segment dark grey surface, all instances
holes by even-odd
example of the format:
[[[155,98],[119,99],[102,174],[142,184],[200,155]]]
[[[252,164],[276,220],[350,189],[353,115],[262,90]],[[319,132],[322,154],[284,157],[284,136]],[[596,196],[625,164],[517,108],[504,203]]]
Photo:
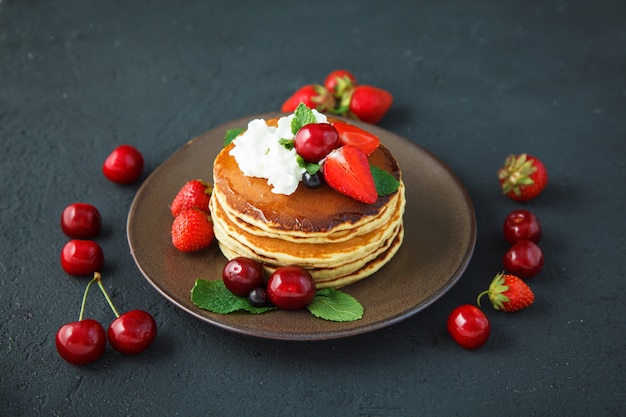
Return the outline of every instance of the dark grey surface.
[[[610,416],[625,415],[625,324],[624,289],[626,90],[626,4],[622,1],[348,2],[120,1],[1,1],[0,6],[0,247],[0,415],[75,416],[97,412],[111,416],[264,415],[340,415],[344,416],[485,415],[500,410],[509,415]],[[139,183],[125,188],[106,181],[100,171],[101,162],[118,143],[130,143],[140,148],[146,158],[146,175],[189,139],[228,120],[278,109],[283,100],[301,84],[322,81],[327,71],[345,66],[363,82],[386,88],[395,95],[393,109],[379,125],[422,145],[439,157],[464,181],[476,208],[479,235],[474,256],[460,283],[430,308],[390,328],[347,339],[298,343],[265,340],[234,334],[196,320],[167,302],[142,278],[129,253],[125,233],[126,215]],[[104,230],[97,239],[106,253],[105,280],[119,309],[143,308],[152,312],[161,329],[158,338],[149,350],[135,357],[123,357],[109,348],[100,362],[84,367],[69,366],[56,355],[53,336],[61,324],[77,319],[85,280],[67,277],[59,267],[59,252],[66,239],[58,226],[61,210],[74,200],[94,203],[104,216]],[[495,172],[507,154],[526,151],[542,158],[550,171],[550,184],[542,196],[526,206],[543,220],[546,269],[530,282],[537,295],[535,306],[511,316],[487,310],[494,332],[484,348],[470,353],[453,344],[444,326],[448,313],[459,304],[471,302],[501,268],[501,256],[507,248],[499,230],[506,213],[521,206],[499,195]],[[92,317],[108,323],[113,317],[95,291],[86,307]]]

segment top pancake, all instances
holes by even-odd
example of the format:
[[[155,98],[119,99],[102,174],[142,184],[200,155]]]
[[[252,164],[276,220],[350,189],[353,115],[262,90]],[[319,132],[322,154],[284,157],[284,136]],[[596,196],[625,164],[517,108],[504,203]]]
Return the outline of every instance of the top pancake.
[[[396,193],[386,196],[379,197],[375,203],[369,204],[362,203],[338,192],[326,185],[318,189],[310,189],[301,183],[292,195],[274,194],[266,179],[247,176],[243,175],[235,159],[229,153],[234,145],[230,144],[219,153],[214,162],[214,187],[223,199],[222,204],[228,207],[231,212],[238,213],[243,220],[263,230],[270,230],[274,233],[308,237],[317,236],[322,237],[344,230],[353,229],[378,217],[392,200],[397,198]],[[390,173],[397,179],[401,180],[401,173],[397,162],[388,150],[382,145],[368,157],[370,163]]]

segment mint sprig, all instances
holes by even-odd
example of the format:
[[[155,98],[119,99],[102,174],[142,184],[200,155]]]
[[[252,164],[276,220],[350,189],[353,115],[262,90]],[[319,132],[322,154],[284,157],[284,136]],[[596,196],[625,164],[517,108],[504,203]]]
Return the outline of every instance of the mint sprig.
[[[275,307],[253,307],[246,298],[235,296],[225,286],[222,280],[207,280],[197,279],[191,291],[191,300],[198,307],[219,314],[227,314],[238,311],[247,311],[254,314],[260,314],[277,308]],[[313,302],[306,307],[313,316],[329,321],[342,322],[355,321],[362,318],[364,310],[362,305],[353,297],[339,290],[329,288],[318,290]]]
[[[392,175],[386,171],[373,165],[370,165],[370,169],[373,177],[377,192],[379,196],[385,196],[393,193],[399,188],[400,182]]]
[[[317,163],[311,163],[304,160],[300,154],[296,154],[296,161],[299,166],[303,168],[311,175],[315,175],[319,170],[321,166]],[[286,149],[290,151],[295,148],[295,143],[293,139],[283,139],[285,138],[279,140],[279,143]]]
[[[317,119],[311,109],[307,107],[304,103],[300,103],[297,107],[294,113],[294,116],[291,122],[291,130],[294,136],[302,127],[308,124],[317,123]]]
[[[320,164],[316,163],[311,163],[307,162],[299,155],[297,155],[296,160],[299,166],[305,169],[310,175],[314,175],[318,172],[320,168]]]
[[[287,139],[283,138],[279,140],[279,144],[283,146],[286,149],[290,151],[294,148],[295,144],[295,143],[294,139]]]
[[[315,316],[326,320],[340,322],[356,321],[363,317],[364,310],[362,305],[353,297],[341,291],[330,288],[318,290],[312,303],[307,306],[307,309]]]
[[[224,141],[224,147],[228,145],[238,136],[246,129],[240,128],[231,128],[233,129],[228,129],[225,134]]]

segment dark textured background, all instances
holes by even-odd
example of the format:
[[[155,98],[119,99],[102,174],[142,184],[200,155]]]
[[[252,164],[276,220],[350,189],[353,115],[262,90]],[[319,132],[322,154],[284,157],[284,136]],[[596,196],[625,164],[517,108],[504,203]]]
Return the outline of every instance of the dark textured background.
[[[500,409],[508,415],[625,416],[625,318],[624,295],[626,132],[626,4],[622,1],[315,1],[36,1],[0,0],[0,414],[10,416],[75,416],[98,412],[111,416],[264,415],[338,415],[347,416],[486,415]],[[363,82],[388,89],[396,97],[392,110],[379,125],[422,145],[439,157],[463,180],[475,205],[479,234],[473,260],[457,285],[430,308],[390,328],[351,338],[319,342],[281,342],[233,334],[199,321],[166,302],[144,279],[130,257],[125,234],[126,215],[139,183],[124,188],[106,181],[100,171],[101,162],[116,145],[125,142],[137,146],[147,159],[144,177],[189,139],[228,120],[278,109],[283,100],[300,85],[320,81],[334,68],[348,68]],[[142,308],[153,312],[161,331],[152,348],[137,357],[124,357],[108,348],[102,360],[84,367],[72,367],[57,357],[53,337],[59,325],[77,318],[85,280],[65,276],[58,263],[59,252],[66,240],[59,227],[60,212],[69,203],[81,200],[97,205],[104,218],[104,230],[97,239],[105,251],[107,284],[119,309]],[[444,323],[454,306],[473,301],[501,268],[501,256],[507,248],[499,230],[506,213],[521,206],[499,195],[495,172],[507,154],[525,151],[543,158],[552,179],[544,194],[527,206],[543,220],[546,269],[531,281],[537,299],[534,307],[510,316],[487,309],[493,328],[492,337],[482,349],[468,353],[449,338]],[[94,317],[108,324],[112,315],[92,298],[87,307]]]

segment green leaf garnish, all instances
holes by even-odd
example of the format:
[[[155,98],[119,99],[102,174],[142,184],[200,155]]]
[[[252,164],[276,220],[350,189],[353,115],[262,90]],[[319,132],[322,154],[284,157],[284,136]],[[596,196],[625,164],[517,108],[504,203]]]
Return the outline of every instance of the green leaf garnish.
[[[362,305],[353,297],[341,291],[330,288],[318,290],[312,303],[307,306],[307,309],[315,316],[326,320],[340,322],[355,321],[362,318],[364,310]]]
[[[296,160],[299,166],[305,168],[307,172],[311,175],[315,175],[319,170],[320,169],[320,165],[316,163],[311,163],[307,162],[299,155],[297,155]]]
[[[395,192],[399,188],[400,182],[392,175],[386,171],[373,165],[370,165],[370,169],[373,177],[377,192],[379,196],[383,196],[391,194]]]
[[[236,296],[229,291],[225,286],[223,280],[205,280],[197,279],[191,291],[191,299],[194,304],[200,308],[219,314],[226,314],[240,310],[244,310],[255,314],[259,314],[276,308],[274,307],[253,307],[246,298]]]
[[[285,139],[283,138],[279,140],[279,144],[281,145],[289,151],[293,149],[295,145],[294,143],[295,143],[294,139]]]
[[[198,307],[219,314],[227,314],[238,311],[245,311],[257,314],[277,309],[273,306],[257,307],[252,306],[246,298],[236,296],[227,289],[222,280],[207,280],[197,279],[191,291],[191,300]],[[306,307],[310,313],[316,317],[326,320],[340,322],[355,321],[362,318],[364,309],[360,303],[353,297],[339,290],[327,288],[317,291],[313,302]]]
[[[291,130],[294,135],[300,130],[300,128],[308,124],[317,123],[317,119],[311,109],[307,107],[304,103],[300,103],[297,107],[294,113],[294,117],[291,123]]]
[[[224,139],[224,146],[226,146],[230,144],[236,137],[242,133],[245,129],[241,128],[233,128],[226,131]]]

